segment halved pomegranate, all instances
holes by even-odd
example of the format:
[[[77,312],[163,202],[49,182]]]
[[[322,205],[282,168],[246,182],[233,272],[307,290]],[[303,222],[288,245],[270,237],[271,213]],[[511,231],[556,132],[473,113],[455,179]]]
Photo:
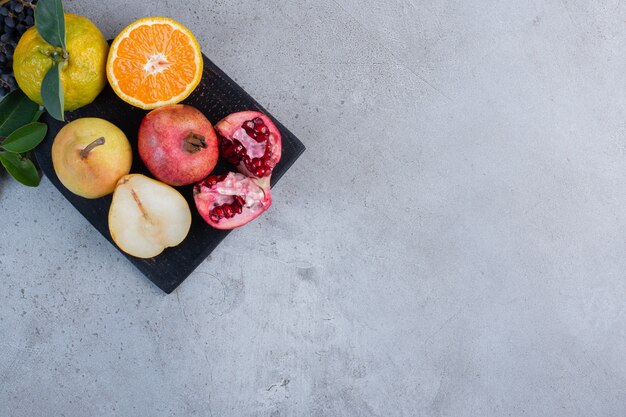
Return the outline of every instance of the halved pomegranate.
[[[252,177],[260,178],[269,177],[273,169],[280,160],[282,150],[280,133],[269,117],[259,112],[253,111],[244,111],[231,114],[220,121],[215,126],[218,136],[220,155],[236,166],[238,171]]]
[[[270,207],[272,201],[269,183],[269,177],[258,179],[248,177],[240,173],[228,172],[230,173],[218,176],[212,175],[194,186],[194,199],[199,213],[208,224],[218,229],[231,229],[242,226],[256,218]]]

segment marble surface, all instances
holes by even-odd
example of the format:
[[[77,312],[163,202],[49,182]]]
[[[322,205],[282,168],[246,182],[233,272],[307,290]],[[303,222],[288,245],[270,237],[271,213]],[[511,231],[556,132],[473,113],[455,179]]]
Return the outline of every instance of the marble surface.
[[[274,206],[261,219],[231,234],[178,290],[167,297],[149,282],[75,211],[45,178],[37,189],[24,188],[0,173],[0,416],[30,416],[615,416],[626,415],[626,32],[626,3],[619,0],[481,1],[332,0],[308,1],[127,1],[65,0],[66,10],[90,17],[109,38],[131,21],[147,15],[168,15],[194,30],[205,53],[305,142],[308,150],[274,189]]]

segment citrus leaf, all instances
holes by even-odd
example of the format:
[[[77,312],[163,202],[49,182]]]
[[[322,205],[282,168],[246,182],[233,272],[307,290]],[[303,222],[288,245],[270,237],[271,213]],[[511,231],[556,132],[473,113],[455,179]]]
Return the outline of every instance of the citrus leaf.
[[[5,137],[7,136],[16,129],[32,121],[34,115],[37,111],[38,105],[30,100],[21,90],[17,89],[4,97],[0,103],[0,136]]]
[[[38,121],[40,117],[45,111],[44,109],[41,109],[36,111],[31,121],[34,122]]]
[[[53,117],[58,120],[64,121],[64,98],[63,89],[61,84],[60,71],[60,65],[63,63],[59,62],[52,66],[48,71],[44,77],[41,88],[41,96],[47,111]]]
[[[17,153],[23,153],[33,149],[43,140],[47,131],[47,124],[36,122],[32,122],[16,130],[7,137],[0,145],[1,147],[10,152]]]
[[[28,186],[34,187],[38,185],[40,181],[39,174],[33,162],[28,159],[22,157],[21,155],[7,152],[0,152],[0,162],[4,166],[11,176],[21,183]]]
[[[35,11],[35,25],[39,34],[45,41],[54,46],[60,47],[66,50],[66,42],[65,23],[63,7],[61,0],[42,0],[37,3]]]

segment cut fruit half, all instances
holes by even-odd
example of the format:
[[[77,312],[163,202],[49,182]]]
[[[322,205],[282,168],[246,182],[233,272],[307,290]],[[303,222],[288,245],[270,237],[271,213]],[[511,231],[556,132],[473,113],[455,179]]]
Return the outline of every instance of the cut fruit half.
[[[238,171],[252,177],[259,178],[269,177],[281,157],[282,151],[281,136],[279,131],[270,118],[260,112],[252,111],[244,111],[231,114],[217,123],[215,127],[218,134],[220,154],[229,162],[236,165]]]
[[[272,202],[269,177],[259,179],[247,177],[240,173],[229,172],[229,173],[217,176],[213,175],[208,177],[194,186],[194,198],[198,211],[205,221],[214,228],[226,230],[242,226],[258,217],[270,207]]]
[[[115,93],[123,100],[137,107],[149,110],[160,106],[177,103],[188,97],[202,79],[203,61],[200,46],[191,31],[175,20],[165,17],[146,17],[136,21],[122,30],[111,45],[107,62],[107,77]]]
[[[175,189],[163,183],[139,174],[129,174],[120,179],[114,192],[109,213],[109,229],[113,240],[121,250],[133,256],[141,258],[151,258],[161,253],[165,248],[176,246],[184,240],[190,229],[192,219],[189,205],[182,195]]]

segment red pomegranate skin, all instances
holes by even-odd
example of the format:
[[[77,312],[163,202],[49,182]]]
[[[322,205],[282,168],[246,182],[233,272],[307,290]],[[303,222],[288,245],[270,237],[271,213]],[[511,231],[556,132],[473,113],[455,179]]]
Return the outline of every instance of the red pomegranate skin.
[[[199,181],[208,176],[214,168],[218,159],[218,146],[217,137],[211,122],[197,109],[188,105],[177,104],[158,108],[148,113],[143,119],[138,132],[138,149],[140,157],[148,169],[157,179],[174,186],[188,185]]]

